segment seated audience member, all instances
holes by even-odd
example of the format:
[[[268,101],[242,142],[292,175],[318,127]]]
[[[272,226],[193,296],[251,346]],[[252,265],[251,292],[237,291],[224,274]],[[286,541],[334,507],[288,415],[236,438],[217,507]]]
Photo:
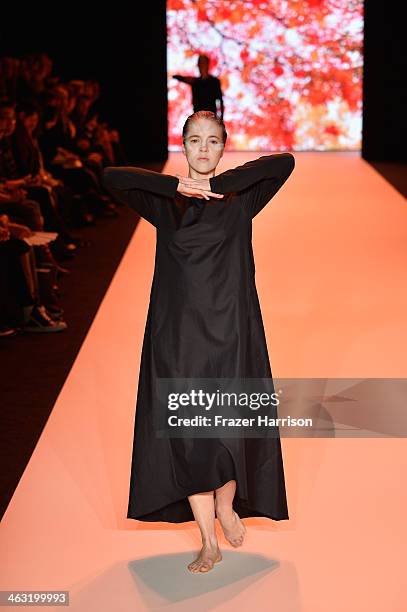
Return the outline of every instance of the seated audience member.
[[[36,186],[31,185],[32,174],[26,174],[25,168],[19,168],[20,161],[18,158],[18,147],[16,141],[16,131],[15,129],[17,120],[14,107],[7,103],[0,104],[0,186],[4,190],[11,190],[15,189],[20,190],[23,198],[28,197],[28,199],[33,200],[40,206],[41,217],[40,221],[42,230],[45,230],[45,220],[50,224],[50,218],[56,219],[57,213],[54,209],[48,190],[44,187]],[[41,259],[53,264],[57,268],[60,273],[68,273],[66,269],[61,267],[55,259],[48,245],[44,245],[37,247],[38,255]],[[20,146],[21,150],[24,151],[24,146]],[[3,202],[2,211],[5,212]],[[32,229],[40,229],[36,227]]]
[[[24,239],[33,233],[26,226],[10,222],[8,215],[0,215],[0,337],[14,334],[18,328],[26,332],[53,332],[66,330],[68,324],[62,319],[63,311],[51,286],[52,274],[51,269],[40,269],[36,267],[33,249]]]

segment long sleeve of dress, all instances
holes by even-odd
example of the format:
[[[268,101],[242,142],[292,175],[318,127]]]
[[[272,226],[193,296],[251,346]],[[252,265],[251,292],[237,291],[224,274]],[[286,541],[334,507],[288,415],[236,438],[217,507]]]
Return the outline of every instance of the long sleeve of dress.
[[[108,190],[120,201],[129,206],[134,210],[142,217],[157,227],[160,202],[160,198],[166,197],[171,198],[175,197],[179,180],[177,177],[134,166],[122,166],[120,167],[108,166],[103,169],[103,183]]]
[[[260,212],[264,206],[268,203],[281,187],[288,178],[293,170],[295,165],[295,157],[290,153],[278,153],[261,157],[229,170],[210,178],[211,190],[216,193],[221,193],[238,192],[246,190],[247,199],[246,199],[250,214],[252,218]]]

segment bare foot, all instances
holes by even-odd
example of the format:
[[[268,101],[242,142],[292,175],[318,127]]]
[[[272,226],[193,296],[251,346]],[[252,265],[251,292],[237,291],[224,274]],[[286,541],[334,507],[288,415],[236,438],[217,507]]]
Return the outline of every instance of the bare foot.
[[[193,573],[206,572],[213,569],[214,563],[218,562],[222,560],[222,556],[220,550],[218,546],[206,546],[204,544],[197,558],[193,562],[188,565],[188,569]]]
[[[237,547],[242,545],[246,531],[245,527],[237,513],[231,508],[222,508],[216,507],[216,515],[222,527],[223,532],[227,540],[232,546]]]

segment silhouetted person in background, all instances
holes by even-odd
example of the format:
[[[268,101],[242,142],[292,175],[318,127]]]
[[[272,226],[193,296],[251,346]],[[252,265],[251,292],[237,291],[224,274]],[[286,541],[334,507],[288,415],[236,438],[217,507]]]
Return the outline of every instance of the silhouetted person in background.
[[[192,101],[194,112],[202,110],[207,110],[211,111],[216,115],[218,114],[216,101],[220,100],[220,116],[223,120],[224,107],[220,80],[216,77],[209,74],[209,64],[210,60],[208,56],[204,54],[199,54],[198,65],[200,73],[200,77],[177,75],[173,75],[173,78],[191,85],[192,89]]]

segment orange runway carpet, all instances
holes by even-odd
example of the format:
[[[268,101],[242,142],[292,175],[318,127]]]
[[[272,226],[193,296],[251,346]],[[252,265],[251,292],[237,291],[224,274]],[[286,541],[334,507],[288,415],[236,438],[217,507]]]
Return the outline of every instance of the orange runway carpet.
[[[104,612],[159,610],[182,612],[214,610],[235,611],[246,608],[284,612],[384,612],[403,612],[407,601],[405,567],[407,499],[407,456],[405,439],[320,439],[282,438],[290,521],[276,522],[263,518],[244,519],[248,533],[243,547],[235,550],[220,537],[224,560],[206,575],[191,575],[186,568],[201,546],[197,524],[143,523],[126,518],[134,416],[140,357],[154,262],[155,228],[141,220],[120,264],[1,524],[0,590],[69,590],[71,611]],[[257,284],[273,373],[277,377],[407,377],[407,209],[405,199],[356,153],[320,153],[294,153],[297,167],[284,187],[252,222]],[[224,154],[218,172],[258,157],[260,153]],[[186,173],[187,164],[181,152],[171,154],[164,173]]]

